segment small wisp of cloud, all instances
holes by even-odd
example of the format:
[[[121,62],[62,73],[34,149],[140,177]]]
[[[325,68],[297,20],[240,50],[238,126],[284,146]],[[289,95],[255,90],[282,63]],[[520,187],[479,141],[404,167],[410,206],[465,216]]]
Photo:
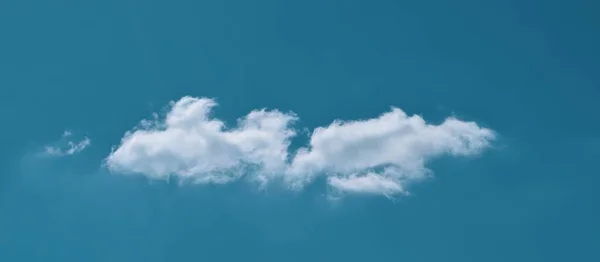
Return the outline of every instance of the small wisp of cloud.
[[[48,145],[44,147],[43,155],[46,156],[56,157],[61,156],[70,156],[79,153],[91,145],[91,140],[87,137],[85,137],[79,141],[70,139],[73,135],[71,131],[67,130],[62,135],[60,139],[52,145]]]

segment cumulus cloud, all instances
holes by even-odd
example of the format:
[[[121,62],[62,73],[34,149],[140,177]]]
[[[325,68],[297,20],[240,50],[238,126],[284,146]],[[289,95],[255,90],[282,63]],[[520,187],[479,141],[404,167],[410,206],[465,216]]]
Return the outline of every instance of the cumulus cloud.
[[[73,155],[82,151],[86,148],[91,144],[91,140],[87,137],[85,137],[79,141],[75,141],[71,140],[72,132],[67,130],[62,134],[61,138],[58,142],[51,146],[49,145],[44,148],[45,155],[52,156],[66,156]]]
[[[185,97],[172,104],[172,108],[163,121],[143,121],[139,129],[126,133],[117,149],[111,153],[106,162],[111,170],[127,173],[141,173],[153,178],[163,178],[173,174],[202,182],[227,182],[237,178],[250,169],[259,168],[262,176],[273,176],[285,170],[290,138],[296,134],[289,126],[297,118],[293,114],[276,111],[256,110],[238,120],[237,128],[227,129],[222,121],[210,117],[211,109],[217,105],[213,99]]]
[[[297,134],[292,125],[298,118],[294,113],[262,109],[253,111],[238,120],[235,127],[227,128],[223,122],[211,116],[211,112],[217,104],[213,99],[205,98],[184,97],[170,105],[170,110],[163,119],[157,116],[152,120],[143,120],[138,127],[126,133],[119,144],[106,159],[107,167],[114,172],[142,174],[157,179],[175,176],[203,183],[227,183],[245,175],[263,182],[278,180],[292,188],[300,189],[319,176],[326,176],[329,186],[344,192],[392,195],[406,192],[406,185],[424,178],[431,171],[425,167],[428,160],[441,155],[461,156],[476,155],[489,146],[495,135],[493,131],[479,126],[473,122],[466,122],[450,117],[438,125],[430,124],[418,115],[409,116],[398,107],[371,119],[348,121],[335,120],[328,126],[315,128],[307,145],[290,154],[290,141]]]

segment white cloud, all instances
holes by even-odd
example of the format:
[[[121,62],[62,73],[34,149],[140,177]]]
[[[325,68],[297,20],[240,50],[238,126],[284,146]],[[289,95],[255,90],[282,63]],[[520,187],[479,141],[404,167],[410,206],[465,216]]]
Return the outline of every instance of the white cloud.
[[[344,122],[336,121],[327,127],[316,128],[310,139],[310,147],[300,149],[292,162],[286,178],[294,184],[300,178],[303,184],[308,177],[324,173],[341,179],[329,179],[331,185],[347,191],[366,191],[365,187],[359,190],[356,185],[376,181],[380,185],[384,182],[393,182],[401,186],[403,181],[414,181],[422,178],[429,172],[425,166],[427,160],[443,154],[458,155],[474,155],[489,146],[490,140],[494,139],[494,134],[491,130],[479,127],[476,123],[460,121],[454,118],[449,118],[439,125],[428,124],[419,116],[408,116],[401,110],[393,107],[390,112],[385,113],[376,118],[365,120]],[[387,167],[384,171],[379,173],[371,169]],[[363,173],[365,179],[359,179]],[[378,176],[378,180],[374,180],[374,176]],[[354,186],[348,186],[350,182]]]
[[[285,113],[275,110],[255,110],[239,120],[235,128],[226,128],[223,122],[209,115],[216,104],[214,100],[206,98],[183,97],[179,101],[171,103],[171,109],[164,119],[143,120],[138,128],[126,133],[121,142],[106,159],[107,167],[114,172],[143,174],[151,178],[160,179],[173,175],[199,182],[225,183],[246,175],[264,182],[277,179],[298,190],[318,176],[327,176],[329,185],[339,190],[347,192],[393,195],[406,192],[406,185],[424,178],[430,172],[425,166],[428,159],[443,155],[464,156],[477,154],[489,146],[495,135],[493,131],[479,126],[473,122],[465,122],[451,117],[438,125],[429,124],[419,116],[408,116],[400,109],[394,108],[376,118],[353,121],[335,121],[329,126],[316,128],[311,135],[309,145],[298,150],[293,155],[289,155],[290,140],[296,133],[290,125],[298,119],[293,113]]]
[[[77,141],[68,140],[72,135],[71,131],[66,130],[63,134],[60,140],[52,146],[47,146],[43,149],[45,154],[51,156],[67,156],[75,154],[81,152],[91,144],[91,140],[87,137],[85,137],[81,140],[77,142]]]
[[[385,177],[375,173],[370,172],[362,176],[352,175],[345,177],[339,177],[335,176],[329,177],[328,182],[330,185],[340,190],[345,191],[360,193],[391,195],[402,193],[406,193],[401,183],[391,178]]]
[[[240,176],[249,168],[260,167],[262,176],[275,175],[285,170],[290,138],[296,134],[289,126],[297,118],[292,114],[287,114],[277,111],[255,110],[239,120],[235,129],[226,129],[223,122],[209,116],[211,110],[216,104],[213,99],[185,97],[174,103],[164,122],[156,121],[151,124],[147,121],[143,121],[142,128],[126,134],[118,148],[108,157],[106,163],[111,170],[127,173],[141,173],[153,178],[163,178],[173,174],[203,182],[227,182]]]

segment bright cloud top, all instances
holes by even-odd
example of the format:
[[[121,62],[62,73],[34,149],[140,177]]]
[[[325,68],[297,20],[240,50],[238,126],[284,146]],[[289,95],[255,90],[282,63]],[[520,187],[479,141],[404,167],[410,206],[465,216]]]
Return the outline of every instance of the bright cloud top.
[[[84,137],[82,140],[76,141],[71,140],[72,134],[70,131],[65,131],[56,145],[52,146],[46,146],[44,149],[44,153],[49,156],[68,156],[73,155],[82,151],[90,145],[92,141],[88,137]]]
[[[427,124],[420,116],[409,116],[396,107],[378,117],[366,120],[346,121],[337,120],[328,126],[316,128],[311,136],[309,145],[289,154],[290,140],[297,134],[291,125],[297,120],[296,114],[264,109],[253,111],[239,120],[235,128],[226,128],[223,122],[210,116],[211,110],[217,105],[214,100],[206,98],[183,97],[178,102],[172,102],[170,110],[163,119],[145,120],[135,129],[126,133],[121,142],[106,159],[107,167],[115,172],[143,174],[154,179],[161,179],[173,175],[203,183],[226,183],[245,175],[263,182],[278,180],[293,188],[299,189],[319,176],[326,176],[330,186],[341,191],[350,192],[392,195],[405,192],[405,185],[421,179],[430,172],[425,166],[428,159],[446,154],[456,156],[476,155],[489,146],[495,135],[493,131],[479,126],[473,122],[465,122],[451,117],[438,125]]]

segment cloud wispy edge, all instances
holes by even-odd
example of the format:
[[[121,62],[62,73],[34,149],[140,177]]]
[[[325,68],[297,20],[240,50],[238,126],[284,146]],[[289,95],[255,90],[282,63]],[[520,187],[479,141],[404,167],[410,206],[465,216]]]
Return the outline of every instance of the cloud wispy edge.
[[[68,140],[72,135],[72,131],[66,130],[62,135],[60,140],[57,144],[52,146],[48,145],[44,147],[44,155],[57,157],[58,156],[68,156],[73,155],[79,153],[91,145],[91,141],[88,137],[84,137],[82,140],[78,141]]]
[[[275,180],[281,181],[291,188],[299,190],[319,176],[326,176],[329,186],[344,192],[391,195],[398,194],[407,194],[406,185],[423,179],[430,171],[426,166],[427,160],[441,155],[462,156],[477,155],[490,146],[496,135],[494,131],[481,127],[474,122],[466,122],[450,117],[438,125],[429,124],[418,115],[409,116],[399,108],[393,107],[388,111],[372,119],[347,121],[336,120],[328,126],[315,128],[310,137],[309,144],[290,154],[291,139],[297,134],[292,125],[299,118],[293,113],[262,109],[252,111],[238,120],[234,128],[226,128],[224,122],[209,115],[217,104],[213,99],[186,96],[170,104],[170,110],[162,120],[157,116],[152,120],[142,120],[139,126],[128,132],[104,161],[110,171],[126,174],[142,174],[153,179],[163,179],[173,175],[200,183],[227,183],[238,179],[243,176],[249,176],[263,183]]]

